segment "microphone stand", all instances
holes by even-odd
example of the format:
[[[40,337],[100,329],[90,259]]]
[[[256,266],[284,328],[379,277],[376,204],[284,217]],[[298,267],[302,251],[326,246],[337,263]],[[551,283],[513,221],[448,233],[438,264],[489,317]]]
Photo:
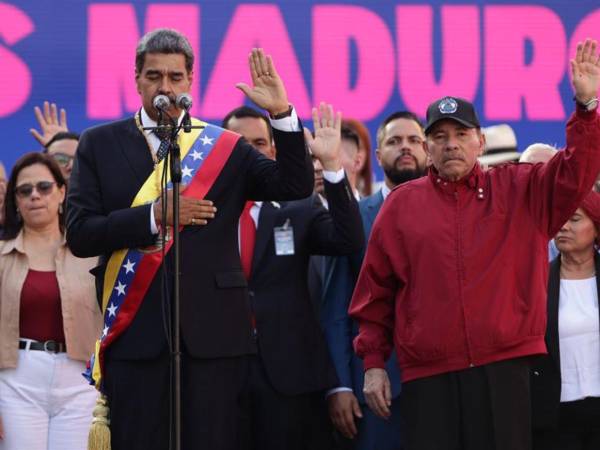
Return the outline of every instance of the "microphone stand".
[[[181,450],[181,359],[180,322],[180,233],[179,229],[180,223],[179,219],[180,209],[180,188],[182,177],[180,148],[177,142],[177,136],[182,127],[187,134],[193,129],[205,127],[192,126],[189,114],[187,110],[179,127],[173,118],[159,110],[159,125],[155,127],[144,127],[145,130],[168,129],[170,133],[169,140],[169,149],[166,156],[168,160],[173,192],[173,242],[174,276],[171,309],[172,313],[171,340],[171,352],[172,372],[171,385],[173,424],[172,435],[170,445],[174,445],[174,450]],[[170,124],[166,125],[162,124],[164,116],[168,117]],[[167,234],[165,229],[165,238]]]
[[[180,129],[173,125],[168,155],[170,166],[171,181],[173,188],[173,235],[174,277],[172,311],[172,326],[171,330],[172,338],[173,386],[174,430],[175,450],[181,450],[181,365],[180,320],[180,236],[179,227],[180,223],[179,219],[180,207],[180,185],[182,178],[180,148],[177,142],[177,135]]]

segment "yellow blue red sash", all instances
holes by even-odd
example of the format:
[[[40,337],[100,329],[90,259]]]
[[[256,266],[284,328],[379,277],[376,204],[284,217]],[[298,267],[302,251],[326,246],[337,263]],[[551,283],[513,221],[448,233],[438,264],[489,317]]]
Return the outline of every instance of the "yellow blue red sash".
[[[102,306],[104,321],[103,331],[84,375],[98,390],[102,391],[102,383],[105,351],[127,328],[131,324],[156,273],[162,262],[164,255],[171,249],[172,241],[165,241],[165,251],[148,252],[141,249],[123,249],[113,252],[108,262],[104,279]],[[240,136],[216,126],[192,119],[192,125],[205,127],[192,130],[192,133],[184,133],[179,136],[181,152],[182,182],[181,196],[203,199],[217,178],[232,152]],[[147,204],[158,199],[160,195],[160,188],[155,181],[158,174],[162,173],[164,161],[157,165],[136,196],[131,207]]]

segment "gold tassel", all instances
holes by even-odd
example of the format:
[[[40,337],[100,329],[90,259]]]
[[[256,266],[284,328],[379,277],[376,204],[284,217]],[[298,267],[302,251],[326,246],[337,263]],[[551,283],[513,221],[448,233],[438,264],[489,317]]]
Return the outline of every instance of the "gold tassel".
[[[93,419],[88,438],[88,450],[111,450],[111,438],[109,426],[110,422],[108,418],[109,409],[105,395],[100,394],[97,400],[96,405],[93,410]]]

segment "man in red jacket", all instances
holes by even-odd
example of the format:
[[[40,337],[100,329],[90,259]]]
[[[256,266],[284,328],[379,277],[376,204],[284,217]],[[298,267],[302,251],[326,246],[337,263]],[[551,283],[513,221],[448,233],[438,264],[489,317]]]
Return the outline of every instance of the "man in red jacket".
[[[383,418],[389,416],[390,386],[383,364],[395,345],[403,382],[402,400],[407,450],[528,450],[530,446],[530,422],[528,356],[545,353],[545,299],[547,271],[547,244],[589,192],[600,169],[600,119],[596,111],[600,71],[596,40],[578,44],[576,56],[571,64],[577,109],[567,124],[567,148],[544,165],[509,164],[484,172],[476,162],[486,143],[472,104],[452,96],[435,101],[427,110],[426,144],[432,165],[428,176],[399,186],[389,195],[375,222],[349,313],[359,324],[360,333],[355,340],[355,351],[365,361],[365,397],[372,410]]]

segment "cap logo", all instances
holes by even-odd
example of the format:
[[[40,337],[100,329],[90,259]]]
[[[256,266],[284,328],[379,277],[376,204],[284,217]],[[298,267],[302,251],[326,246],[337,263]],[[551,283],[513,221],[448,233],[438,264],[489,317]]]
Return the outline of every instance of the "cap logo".
[[[443,98],[445,99],[441,100],[438,106],[439,111],[443,114],[451,114],[456,112],[458,107],[458,105],[455,99],[451,98]]]

